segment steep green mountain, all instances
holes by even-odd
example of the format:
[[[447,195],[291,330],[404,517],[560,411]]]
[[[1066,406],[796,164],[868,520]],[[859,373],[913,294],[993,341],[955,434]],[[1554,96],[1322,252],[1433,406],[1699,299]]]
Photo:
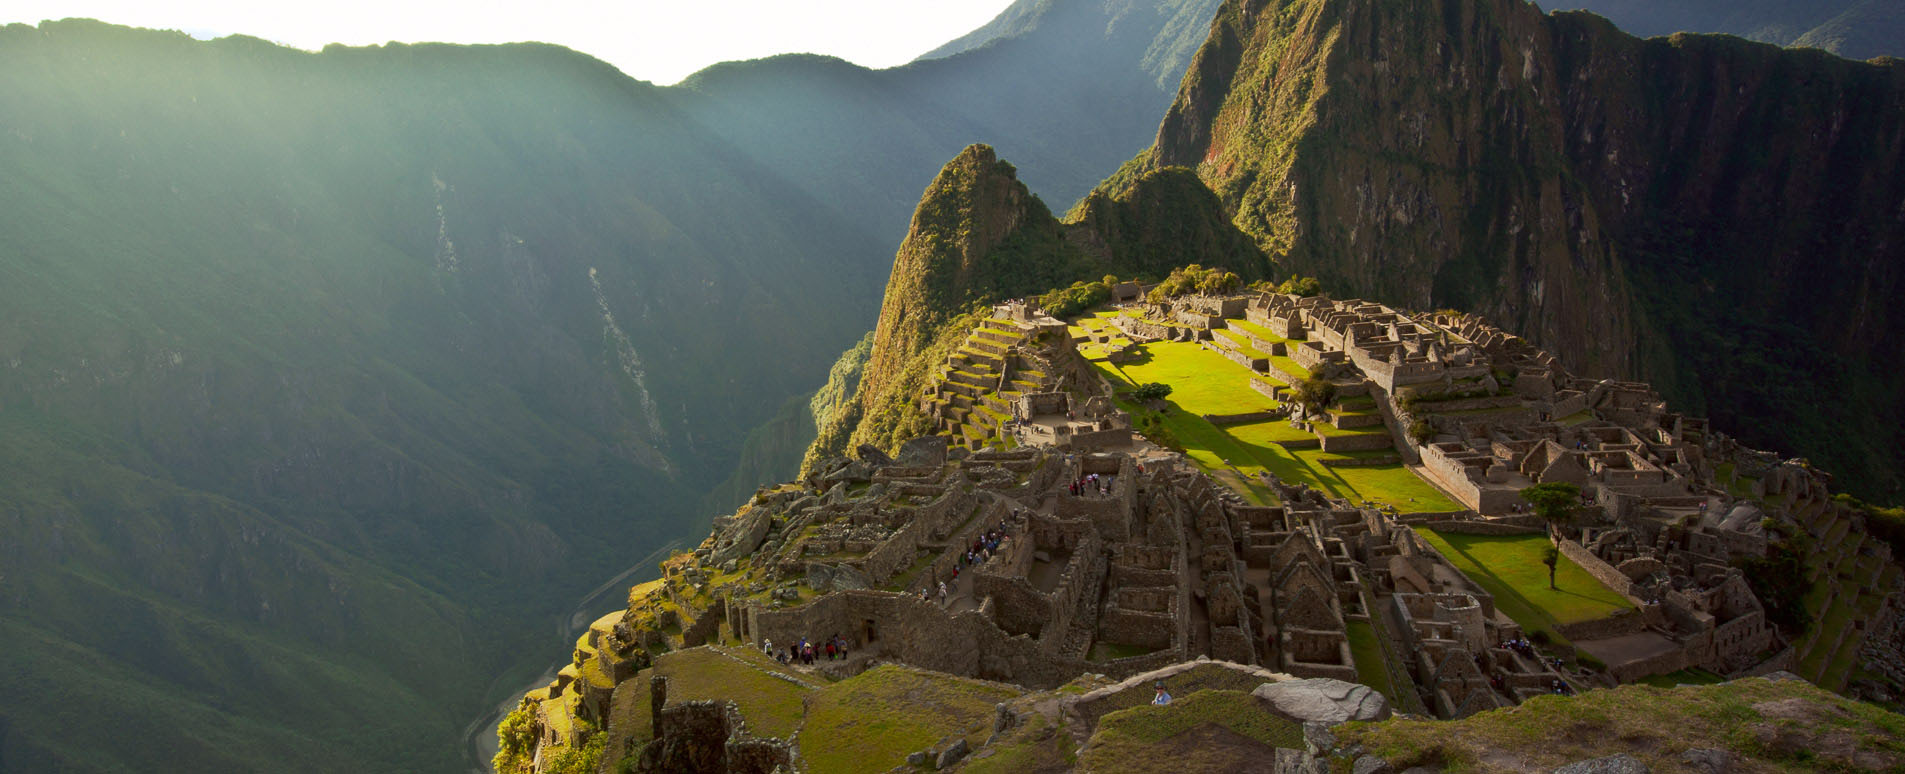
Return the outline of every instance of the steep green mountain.
[[[930,430],[926,417],[912,406],[930,371],[958,346],[976,314],[993,303],[1112,275],[1161,278],[1177,265],[1201,262],[1235,271],[1246,281],[1268,278],[1270,267],[1260,250],[1226,221],[1217,201],[1186,169],[1164,168],[1137,176],[1118,194],[1093,193],[1063,223],[1017,177],[1017,170],[986,145],[973,145],[948,162],[922,196],[893,264],[871,348],[851,400],[822,424],[804,466],[865,443],[888,449]],[[836,379],[827,389],[844,392]]]
[[[551,47],[406,47],[302,53],[239,37],[206,44],[182,36],[75,22],[7,28],[0,42],[0,274],[0,428],[8,464],[0,495],[0,620],[8,630],[0,760],[21,770],[138,768],[158,751],[179,768],[245,769],[269,760],[294,769],[445,768],[456,759],[456,733],[491,689],[468,670],[509,672],[505,646],[545,632],[558,606],[692,525],[689,507],[734,461],[740,433],[823,373],[816,365],[856,334],[871,287],[851,258],[873,240],[700,129],[658,91],[585,57]]]
[[[1067,201],[1144,143],[1170,95],[1144,51],[1174,14],[1126,14],[1115,31],[1095,14],[1052,15],[1035,33],[946,59],[878,72],[812,56],[719,66],[676,88],[656,88],[571,51],[543,45],[335,47],[309,54],[238,36],[214,42],[82,21],[0,27],[0,458],[0,770],[450,770],[462,755],[458,735],[479,713],[546,665],[516,659],[587,620],[575,599],[745,496],[760,479],[783,477],[813,434],[807,397],[833,357],[867,329],[906,207],[945,158],[975,139],[1021,147]]]
[[[1905,455],[1896,373],[1905,360],[1905,319],[1895,311],[1905,253],[1905,62],[1865,63],[1723,37],[1632,38],[1590,13],[1545,14],[1520,0],[1420,0],[1400,4],[1345,0],[1226,2],[1149,150],[1106,186],[1116,191],[1135,171],[1189,165],[1215,191],[1235,223],[1287,270],[1323,277],[1326,287],[1418,308],[1452,307],[1479,312],[1525,334],[1585,371],[1645,376],[1675,405],[1708,415],[1752,445],[1805,455],[1837,474],[1844,489],[1880,499],[1899,499]]]
[[[1820,48],[1852,59],[1867,59],[1882,55],[1905,56],[1905,3],[1900,0],[1566,0],[1550,10],[1588,10],[1605,16],[1627,31],[1640,36],[1658,36],[1681,32],[1727,33],[1775,45]]]

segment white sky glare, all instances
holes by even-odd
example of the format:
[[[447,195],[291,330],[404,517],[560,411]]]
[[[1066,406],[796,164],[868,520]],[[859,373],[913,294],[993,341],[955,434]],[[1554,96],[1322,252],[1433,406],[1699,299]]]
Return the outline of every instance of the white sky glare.
[[[48,19],[87,17],[129,26],[182,30],[202,38],[241,33],[312,51],[331,43],[365,45],[399,42],[496,43],[538,41],[567,46],[611,63],[632,77],[669,85],[710,64],[795,52],[830,54],[868,67],[883,68],[904,63],[987,22],[1012,2],[1008,0],[647,0],[613,2],[574,0],[161,0],[10,0],[0,4],[0,23],[36,23]]]

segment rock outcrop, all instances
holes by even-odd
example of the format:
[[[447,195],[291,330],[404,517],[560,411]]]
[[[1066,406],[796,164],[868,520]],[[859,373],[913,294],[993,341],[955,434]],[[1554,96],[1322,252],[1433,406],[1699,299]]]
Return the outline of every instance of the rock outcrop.
[[[1367,686],[1329,678],[1313,678],[1263,684],[1251,693],[1264,702],[1273,714],[1301,723],[1313,722],[1331,724],[1353,721],[1385,720],[1391,714],[1387,700],[1382,694]]]

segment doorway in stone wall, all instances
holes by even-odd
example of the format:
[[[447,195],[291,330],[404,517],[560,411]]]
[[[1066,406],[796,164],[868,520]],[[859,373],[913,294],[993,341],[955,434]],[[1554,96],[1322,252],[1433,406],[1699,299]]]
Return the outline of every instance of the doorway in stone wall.
[[[870,643],[876,641],[875,622],[869,618],[863,621],[863,642]]]

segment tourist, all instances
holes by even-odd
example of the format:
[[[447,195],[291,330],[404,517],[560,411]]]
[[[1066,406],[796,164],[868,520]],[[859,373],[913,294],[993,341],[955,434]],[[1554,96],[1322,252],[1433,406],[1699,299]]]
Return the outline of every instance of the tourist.
[[[938,588],[940,604],[944,605],[947,600],[947,586],[945,582],[941,581]]]
[[[1161,682],[1158,682],[1155,687],[1156,692],[1154,698],[1151,703],[1156,706],[1165,706],[1171,703],[1172,699]]]

